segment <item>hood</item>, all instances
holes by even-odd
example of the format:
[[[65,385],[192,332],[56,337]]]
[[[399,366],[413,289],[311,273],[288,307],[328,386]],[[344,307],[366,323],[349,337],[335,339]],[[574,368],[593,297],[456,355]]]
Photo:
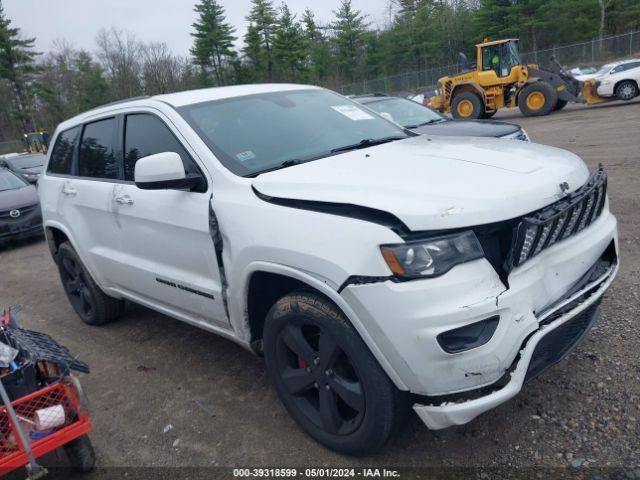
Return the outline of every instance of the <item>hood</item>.
[[[431,137],[423,135],[349,152],[259,175],[252,182],[258,192],[273,197],[358,205],[392,213],[414,231],[456,228],[485,224],[517,217],[541,208],[557,200],[561,194],[560,183],[567,182],[572,192],[586,182],[589,172],[582,160],[572,153],[551,147],[525,142],[506,142],[500,139]]]
[[[0,191],[0,211],[4,211],[36,204],[39,202],[36,188],[31,185],[22,188]]]
[[[594,79],[599,76],[597,73],[594,73],[590,74],[583,74],[573,75],[573,76],[575,79],[583,82],[587,80]]]
[[[454,136],[496,137],[500,137],[514,133],[520,130],[521,126],[509,123],[492,121],[468,120],[457,120],[455,121],[447,121],[425,125],[411,130],[417,133],[431,135]]]
[[[22,168],[18,171],[23,174],[41,174],[42,170],[43,170],[43,166],[36,166],[32,167]]]

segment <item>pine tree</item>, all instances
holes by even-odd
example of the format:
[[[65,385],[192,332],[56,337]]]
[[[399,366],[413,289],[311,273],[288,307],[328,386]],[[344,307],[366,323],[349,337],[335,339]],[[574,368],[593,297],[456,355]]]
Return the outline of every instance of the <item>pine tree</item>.
[[[76,70],[75,85],[75,89],[77,93],[76,103],[78,112],[85,111],[105,103],[109,101],[108,85],[104,77],[102,67],[91,59],[90,54],[81,49],[74,60],[74,65]]]
[[[265,59],[266,67],[266,77],[270,82],[273,78],[273,42],[274,32],[277,26],[277,16],[271,0],[252,0],[252,7],[250,12],[246,19],[252,24],[255,30],[252,34],[255,37],[256,32],[260,38],[260,46],[264,53],[261,55]]]
[[[31,38],[24,39],[20,37],[20,30],[11,26],[11,21],[5,16],[2,4],[0,0],[0,80],[7,81],[11,95],[11,101],[10,114],[19,121],[22,131],[33,131],[35,127],[31,110],[33,99],[33,76],[38,70],[34,62],[35,57],[39,54],[33,50],[35,39]]]
[[[306,55],[305,48],[306,46],[300,25],[290,11],[286,4],[282,3],[281,12],[275,32],[273,43],[273,55],[275,67],[282,75],[284,80],[295,82],[300,79],[305,68],[304,62]]]
[[[332,54],[330,48],[329,41],[316,23],[313,12],[307,8],[303,14],[302,21],[304,26],[303,35],[305,45],[306,63],[306,72],[311,83],[321,83],[325,82],[331,73],[332,63]]]
[[[195,39],[191,52],[197,65],[201,68],[205,75],[209,68],[213,71],[217,85],[225,85],[225,70],[236,54],[233,48],[233,43],[236,39],[233,34],[236,30],[226,22],[224,8],[214,0],[202,0],[194,9],[199,15],[199,19],[192,26],[196,31],[191,34]]]
[[[244,75],[248,80],[253,82],[257,81],[261,81],[265,79],[265,56],[262,46],[262,42],[259,30],[255,25],[250,24],[244,37],[244,46],[242,51],[246,65],[246,68],[242,69]]]
[[[339,10],[334,12],[336,19],[332,26],[335,33],[336,55],[336,61],[340,75],[344,78],[351,81],[355,80],[356,75],[362,63],[363,46],[364,36],[368,25],[360,11],[354,9],[350,0],[342,0]]]

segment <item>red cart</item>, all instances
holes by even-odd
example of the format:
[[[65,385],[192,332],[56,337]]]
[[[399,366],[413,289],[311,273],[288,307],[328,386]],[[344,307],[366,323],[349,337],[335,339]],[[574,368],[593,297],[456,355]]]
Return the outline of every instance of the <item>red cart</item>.
[[[5,386],[7,381],[5,376],[0,383],[0,396],[3,403],[0,407],[0,476],[25,465],[31,479],[40,478],[48,472],[34,460],[60,447],[64,448],[73,467],[80,471],[89,471],[95,466],[95,455],[87,434],[91,429],[85,397],[77,377],[63,373],[58,365],[42,360],[35,363],[39,378],[47,379],[39,389],[16,398],[15,389],[12,402]],[[42,336],[47,343],[46,347],[67,350],[57,344],[53,345],[52,340],[43,334],[20,330],[21,335],[29,334],[26,341],[31,341],[35,338],[42,343]],[[0,314],[0,325],[7,329],[6,321]],[[18,337],[17,332],[13,331],[14,337]]]

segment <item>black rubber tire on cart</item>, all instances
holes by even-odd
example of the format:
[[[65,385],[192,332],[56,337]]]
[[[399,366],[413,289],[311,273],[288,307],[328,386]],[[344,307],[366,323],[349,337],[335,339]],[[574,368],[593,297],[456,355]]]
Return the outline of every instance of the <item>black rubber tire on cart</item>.
[[[315,440],[331,449],[345,454],[358,455],[372,452],[382,447],[393,434],[399,431],[409,412],[409,398],[407,392],[400,392],[391,381],[342,312],[328,299],[311,292],[300,290],[284,296],[268,312],[264,329],[264,354],[268,373],[285,408],[302,429]]]
[[[92,471],[95,467],[96,459],[94,450],[88,435],[83,435],[64,445],[64,449],[74,470],[83,473]]]
[[[551,85],[545,82],[539,81],[525,86],[518,95],[518,106],[523,115],[528,116],[541,116],[548,115],[555,107],[558,100],[557,93]]]
[[[103,325],[114,320],[124,313],[124,301],[110,297],[100,289],[82,263],[77,253],[68,241],[59,246],[56,258],[60,276],[65,292],[73,308],[84,323],[94,326]]]
[[[478,94],[466,91],[455,95],[451,105],[451,113],[454,119],[480,119],[485,113],[485,108],[482,100]]]

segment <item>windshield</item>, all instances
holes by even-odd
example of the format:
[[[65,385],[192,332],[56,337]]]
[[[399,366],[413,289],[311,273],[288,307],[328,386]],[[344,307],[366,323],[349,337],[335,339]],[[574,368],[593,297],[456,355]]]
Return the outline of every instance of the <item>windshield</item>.
[[[599,69],[595,74],[597,76],[606,74],[609,70],[615,66],[615,64],[611,63],[610,64],[606,64]]]
[[[409,136],[403,129],[384,119],[367,111],[352,101],[328,90],[311,89],[303,90],[275,92],[238,97],[185,106],[178,109],[180,113],[227,168],[237,175],[252,176],[264,171],[287,166],[336,154],[348,146],[375,144],[377,140],[401,138]]]
[[[45,156],[41,154],[34,155],[25,155],[4,160],[11,165],[13,169],[23,169],[36,167],[43,166],[44,162]]]
[[[18,189],[29,185],[17,176],[9,171],[5,170],[0,170],[0,191]]]
[[[506,68],[510,71],[512,67],[521,64],[521,60],[519,54],[519,50],[517,41],[511,41],[507,43],[505,59]]]
[[[401,98],[383,98],[368,102],[363,102],[367,107],[385,116],[406,128],[414,128],[431,123],[441,122],[447,120],[444,116],[427,107],[421,105],[413,101]]]

